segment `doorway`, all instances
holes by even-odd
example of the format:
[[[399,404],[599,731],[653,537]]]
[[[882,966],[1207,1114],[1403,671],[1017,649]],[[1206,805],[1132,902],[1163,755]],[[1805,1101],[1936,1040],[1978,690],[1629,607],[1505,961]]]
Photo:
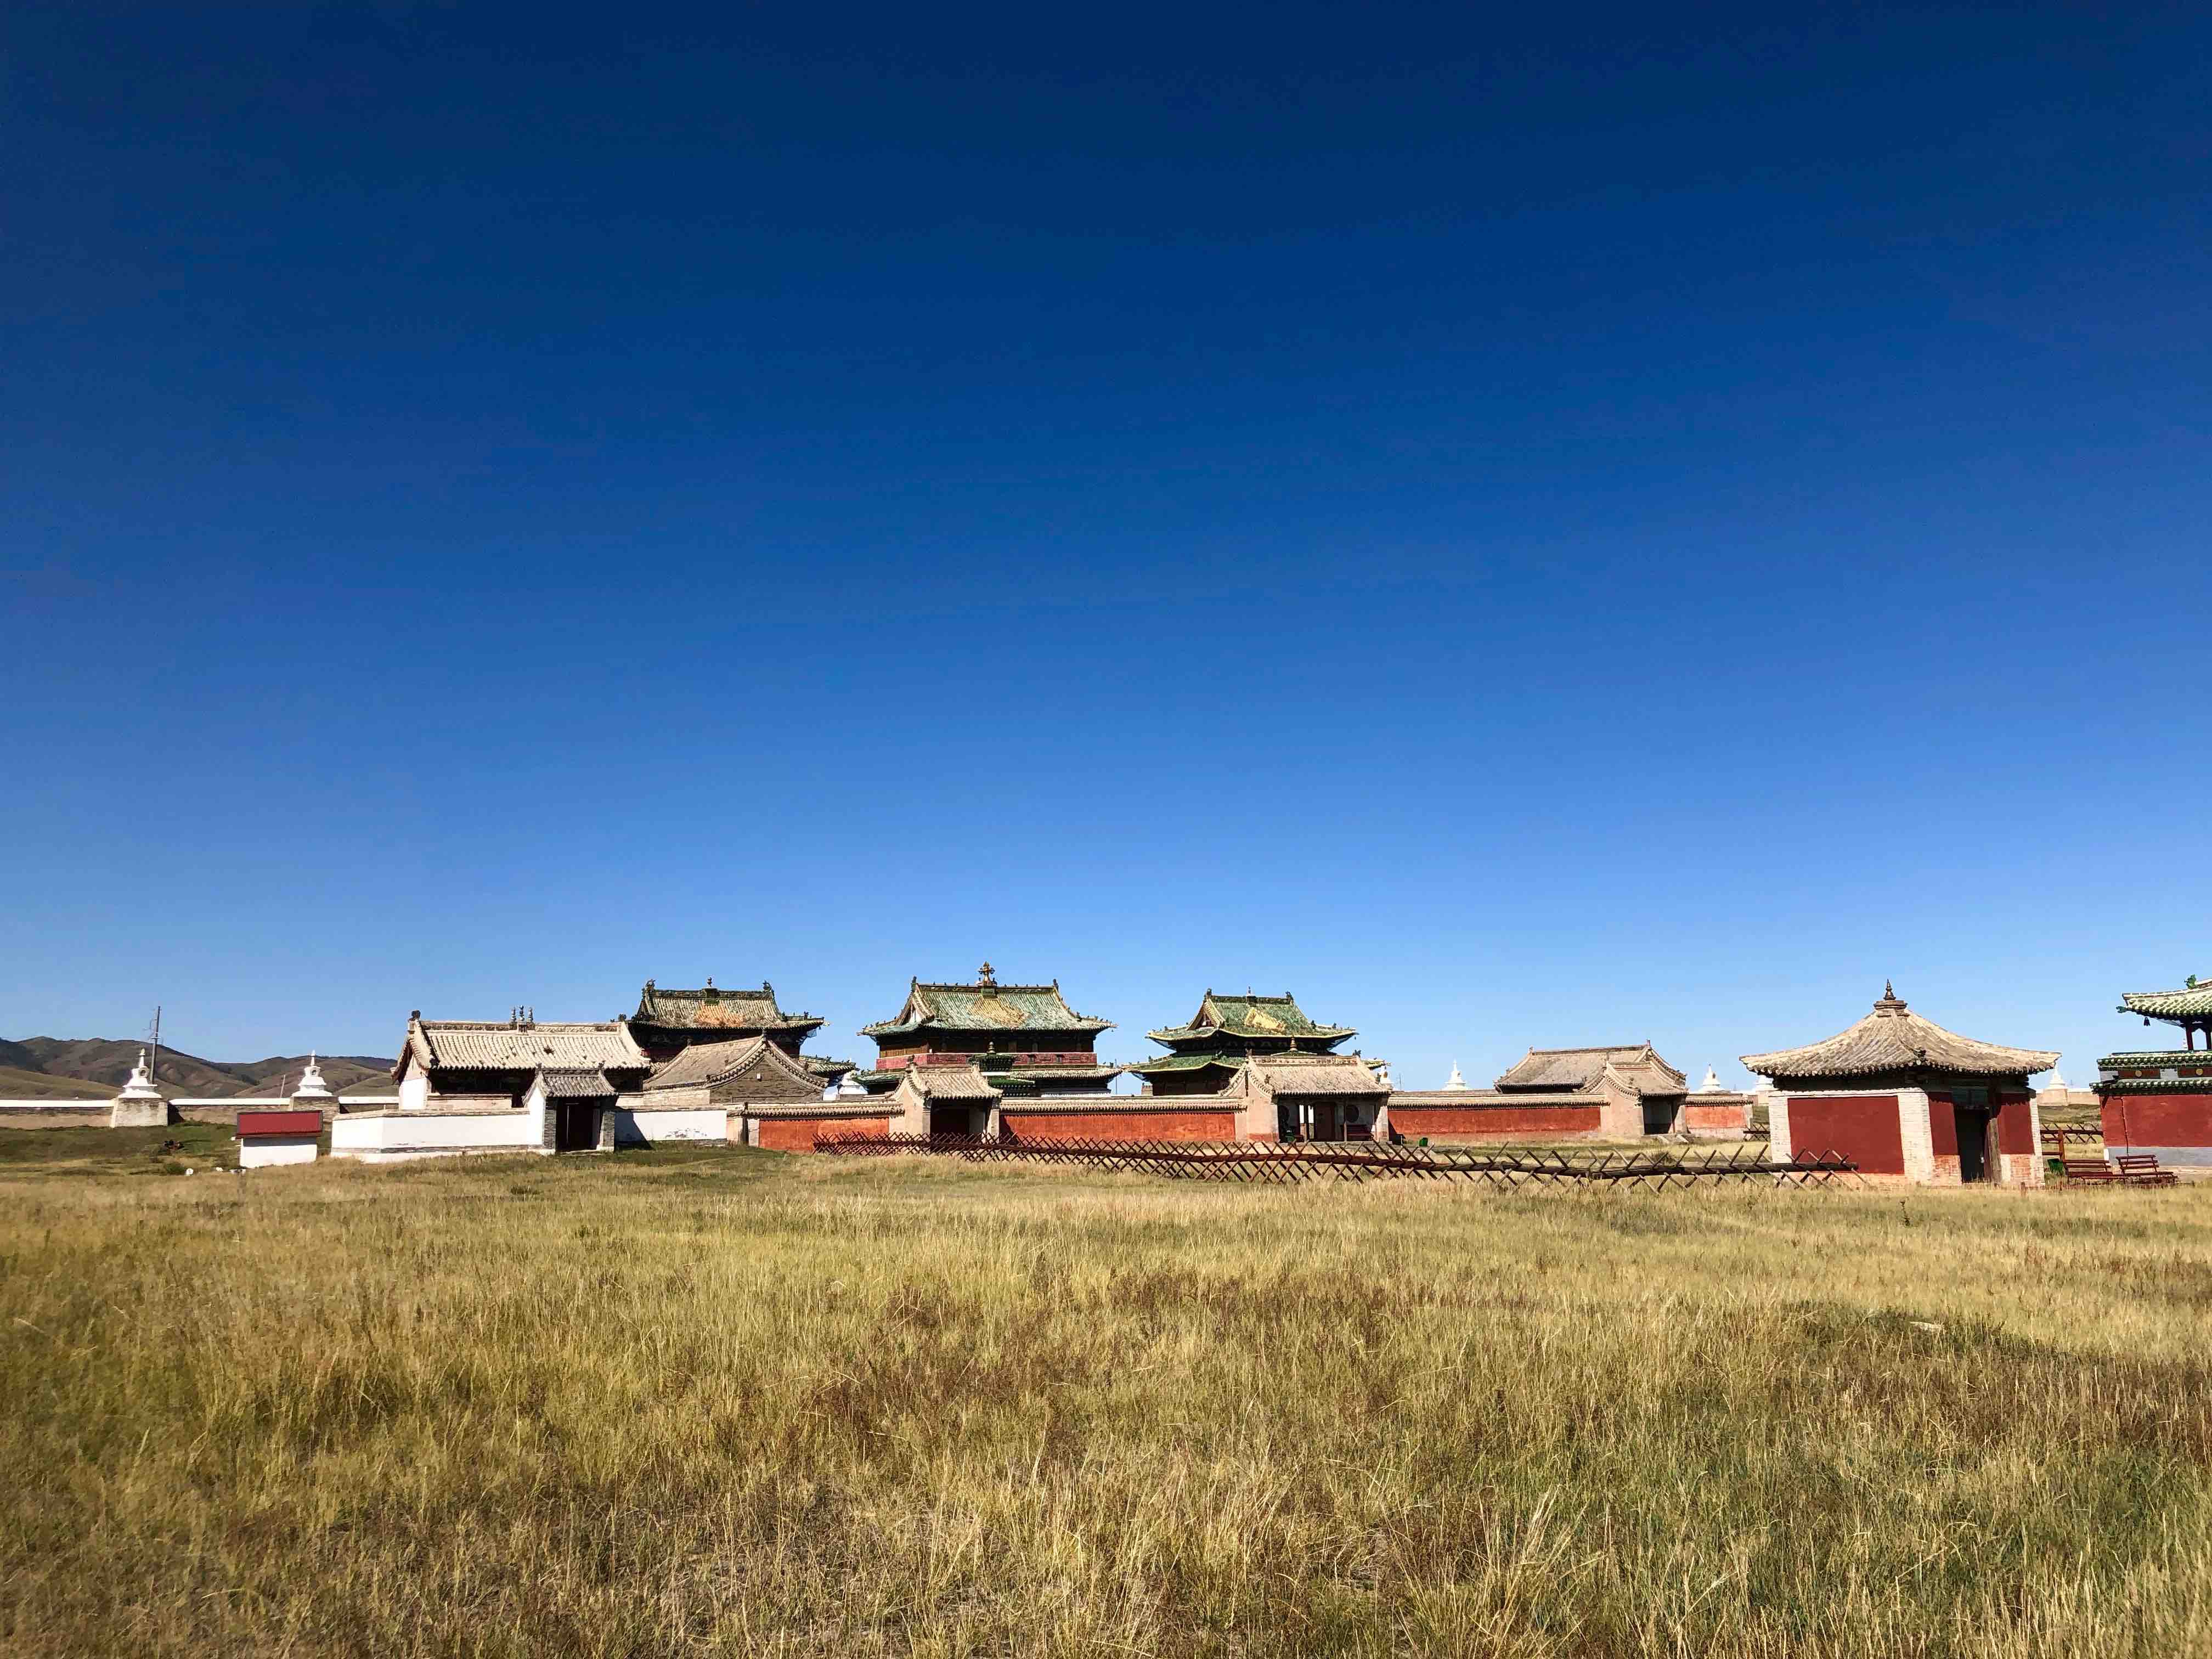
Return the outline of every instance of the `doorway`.
[[[552,1103],[555,1116],[555,1152],[596,1150],[599,1141],[600,1103],[589,1100],[561,1100]]]
[[[1985,1109],[1954,1105],[1954,1123],[1961,1182],[1969,1184],[1994,1182],[1998,1164],[1991,1151],[1996,1115]]]

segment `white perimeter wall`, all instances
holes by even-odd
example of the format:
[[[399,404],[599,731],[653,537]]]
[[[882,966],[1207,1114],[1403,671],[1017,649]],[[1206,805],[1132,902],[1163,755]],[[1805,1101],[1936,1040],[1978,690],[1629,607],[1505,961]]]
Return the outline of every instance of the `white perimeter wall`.
[[[331,1121],[331,1157],[382,1161],[403,1158],[478,1152],[542,1152],[542,1110],[509,1110],[483,1114],[403,1112],[374,1115],[341,1115]]]
[[[677,1109],[651,1110],[611,1108],[614,1143],[618,1146],[657,1145],[676,1141],[722,1142],[726,1137],[727,1115],[724,1107],[714,1105]]]

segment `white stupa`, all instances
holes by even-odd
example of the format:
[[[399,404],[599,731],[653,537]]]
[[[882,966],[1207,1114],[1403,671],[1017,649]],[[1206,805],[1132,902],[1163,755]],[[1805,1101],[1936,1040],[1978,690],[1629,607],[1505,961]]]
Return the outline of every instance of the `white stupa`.
[[[291,1103],[295,1109],[335,1109],[337,1101],[319,1070],[316,1055],[312,1053],[302,1074],[299,1085],[290,1097]]]
[[[1449,1076],[1443,1086],[1446,1091],[1464,1091],[1468,1087],[1455,1060],[1452,1066]]]
[[[1717,1069],[1709,1065],[1706,1073],[1698,1085],[1697,1092],[1703,1093],[1726,1092],[1717,1075]]]
[[[142,1048],[127,1082],[111,1104],[110,1127],[151,1127],[167,1124],[168,1103],[153,1081],[146,1049]]]

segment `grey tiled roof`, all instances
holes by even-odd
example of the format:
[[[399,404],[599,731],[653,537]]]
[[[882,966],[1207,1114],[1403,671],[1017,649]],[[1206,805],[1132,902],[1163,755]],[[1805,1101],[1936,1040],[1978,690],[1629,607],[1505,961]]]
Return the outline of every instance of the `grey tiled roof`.
[[[915,1067],[907,1073],[902,1089],[909,1084],[927,1099],[998,1099],[1002,1092],[990,1084],[975,1066]]]
[[[546,1095],[552,1098],[590,1098],[615,1095],[618,1091],[602,1072],[596,1071],[548,1071],[544,1077]]]
[[[2057,1052],[2012,1048],[1959,1036],[1914,1013],[1886,986],[1884,997],[1875,1003],[1873,1012],[1837,1036],[1804,1047],[1741,1056],[1742,1062],[1751,1072],[1771,1078],[1836,1078],[1924,1070],[1993,1077],[2025,1076],[2051,1068],[2060,1058]]]
[[[1243,1068],[1252,1082],[1274,1094],[1303,1095],[1387,1095],[1389,1091],[1364,1061],[1356,1056],[1316,1056],[1272,1055],[1249,1060]]]
[[[567,1070],[644,1070],[651,1064],[622,1022],[514,1024],[503,1022],[411,1021],[406,1047],[414,1061],[428,1069],[513,1071]]]
[[[1390,1095],[1390,1106],[1496,1109],[1505,1109],[1549,1107],[1569,1107],[1598,1109],[1599,1101],[1583,1091],[1505,1092],[1495,1090],[1458,1089],[1395,1091]]]
[[[758,1070],[787,1080],[794,1085],[818,1089],[823,1080],[801,1060],[795,1060],[762,1036],[717,1042],[692,1044],[654,1070],[645,1083],[648,1091],[711,1085],[750,1070]]]
[[[1498,1087],[1504,1090],[1535,1089],[1576,1091],[1593,1087],[1608,1065],[1632,1065],[1650,1052],[1648,1045],[1638,1044],[1545,1050],[1530,1049],[1526,1056],[1495,1080]]]

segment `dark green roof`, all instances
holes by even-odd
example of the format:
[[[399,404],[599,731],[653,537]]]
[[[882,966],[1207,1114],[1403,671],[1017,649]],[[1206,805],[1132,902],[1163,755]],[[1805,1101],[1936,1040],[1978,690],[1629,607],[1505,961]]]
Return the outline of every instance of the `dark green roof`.
[[[2166,1020],[2197,1020],[2212,1018],[2212,983],[2200,984],[2192,981],[2189,986],[2172,991],[2124,994],[2119,1011]]]
[[[661,988],[649,979],[642,988],[634,1022],[665,1029],[811,1032],[825,1023],[823,1018],[804,1012],[791,1014],[779,1009],[772,985],[764,981],[758,989],[706,987],[695,989]]]
[[[1193,1041],[1218,1033],[1245,1038],[1312,1038],[1340,1041],[1358,1035],[1355,1029],[1321,1024],[1307,1018],[1289,993],[1275,997],[1248,994],[1240,996],[1218,994],[1208,989],[1193,1021],[1184,1027],[1163,1029],[1148,1033],[1153,1040],[1166,1043]]]
[[[1212,1066],[1234,1071],[1246,1058],[1242,1054],[1208,1053],[1169,1054],[1134,1063],[1128,1068],[1142,1074],[1169,1073],[1201,1070]]]
[[[1097,1033],[1111,1029],[1113,1023],[1079,1014],[1066,1003],[1055,981],[1047,985],[1000,985],[992,978],[987,968],[974,984],[911,982],[908,1000],[896,1018],[861,1027],[862,1035],[876,1037],[932,1030],[979,1030],[995,1032],[1053,1030]]]

